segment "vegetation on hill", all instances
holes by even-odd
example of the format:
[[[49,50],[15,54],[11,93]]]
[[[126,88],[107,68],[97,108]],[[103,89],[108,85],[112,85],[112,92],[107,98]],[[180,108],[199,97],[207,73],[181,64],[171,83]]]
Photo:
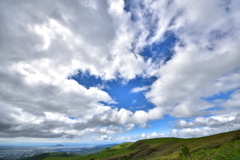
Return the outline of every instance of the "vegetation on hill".
[[[185,139],[179,138],[163,138],[147,139],[138,141],[134,143],[124,143],[104,150],[96,154],[87,155],[83,156],[67,157],[48,157],[43,160],[131,160],[162,160],[167,159],[184,160],[188,159],[197,160],[230,160],[240,160],[240,130],[236,131],[228,132],[210,136],[198,138]]]
[[[32,156],[33,157],[28,157],[20,160],[42,160],[48,157],[71,157],[76,156],[74,154],[66,153],[52,152],[54,153],[44,153]]]

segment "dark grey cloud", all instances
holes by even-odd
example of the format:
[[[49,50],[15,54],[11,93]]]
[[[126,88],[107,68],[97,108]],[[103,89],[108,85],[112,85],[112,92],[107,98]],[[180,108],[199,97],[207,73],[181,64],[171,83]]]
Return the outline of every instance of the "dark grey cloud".
[[[40,123],[34,123],[28,122],[22,123],[18,121],[14,118],[10,119],[8,116],[7,119],[0,119],[1,130],[0,133],[1,137],[7,138],[8,137],[26,137],[37,138],[35,137],[42,138],[58,138],[68,135],[63,132],[59,133],[55,133],[51,131],[58,128],[65,128],[66,130],[69,129],[67,123],[56,121],[44,121]],[[6,120],[10,120],[7,124]],[[6,118],[5,116],[2,118]]]
[[[49,131],[44,132],[38,131],[40,130],[35,131],[31,130],[27,130],[25,131],[9,131],[1,132],[0,135],[1,137],[6,138],[24,137],[33,138],[59,138],[64,137],[65,134],[59,133],[53,133]]]

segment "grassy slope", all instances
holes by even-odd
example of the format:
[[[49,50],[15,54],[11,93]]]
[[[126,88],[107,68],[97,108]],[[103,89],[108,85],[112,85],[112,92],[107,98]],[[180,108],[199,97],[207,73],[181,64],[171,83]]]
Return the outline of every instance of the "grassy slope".
[[[61,157],[59,156],[64,157],[70,157],[75,156],[73,154],[63,153],[58,152],[55,152],[51,153],[44,153],[32,156],[33,157],[24,158],[20,160],[41,160],[48,157]]]
[[[221,146],[217,148],[215,148],[201,149],[191,154],[192,159],[211,160],[240,160],[240,140],[236,140],[234,141],[225,143]]]
[[[129,142],[127,143],[123,143],[119,145],[106,149],[99,153],[95,154],[81,156],[71,157],[51,157],[43,159],[45,160],[90,160],[91,158],[98,159],[104,159],[108,157],[112,157],[117,155],[121,155],[125,153],[128,153],[132,150],[129,150],[129,146],[133,143]]]
[[[229,132],[210,136],[198,138],[185,139],[177,138],[161,138],[141,140],[134,143],[124,143],[108,149],[106,149],[99,153],[85,156],[67,157],[51,157],[43,159],[45,160],[88,160],[92,159],[107,160],[117,160],[122,159],[142,160],[147,159],[145,160],[172,159],[177,159],[180,152],[181,145],[185,145],[189,147],[192,154],[192,158],[197,160],[198,159],[226,159],[229,157],[234,157],[237,159],[240,157],[236,157],[240,154],[240,130]]]

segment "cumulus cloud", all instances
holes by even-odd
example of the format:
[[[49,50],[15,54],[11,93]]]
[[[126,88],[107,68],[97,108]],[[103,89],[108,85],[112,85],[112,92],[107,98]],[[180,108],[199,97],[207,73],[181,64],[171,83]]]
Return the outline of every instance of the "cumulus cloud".
[[[146,133],[141,134],[141,139],[145,139],[158,138],[159,136],[160,135],[155,132],[154,132],[150,134],[144,134]]]
[[[191,128],[204,127],[219,128],[224,127],[225,129],[229,127],[230,127],[234,129],[238,129],[239,126],[240,114],[225,114],[227,115],[222,115],[207,117],[206,118],[202,117],[198,117],[193,120],[189,122],[188,122],[185,120],[180,120],[175,124],[175,128],[180,129],[187,128]]]
[[[232,93],[229,99],[219,104],[222,106],[225,107],[240,107],[240,99],[239,101],[240,94],[240,90],[237,90],[233,93]]]
[[[113,140],[113,138],[106,135],[102,135],[99,139],[98,137],[97,140]]]
[[[134,93],[146,91],[149,89],[149,86],[144,86],[142,87],[138,87],[134,88],[129,92]]]
[[[195,127],[210,127],[214,128],[224,126],[228,123],[232,123],[232,128],[238,128],[239,115],[231,115],[232,119],[220,119],[215,117],[225,117],[222,112],[215,112],[216,116],[206,118],[202,116],[212,113],[209,109],[216,107],[216,103],[211,103],[203,99],[220,93],[235,90],[228,100],[222,101],[218,104],[224,112],[231,107],[231,111],[237,111],[239,107],[239,98],[240,76],[239,52],[240,22],[239,1],[233,0],[228,2],[215,0],[210,2],[206,0],[197,2],[185,1],[158,1],[146,0],[142,2],[134,0],[128,11],[124,10],[125,5],[123,0],[106,1],[102,0],[96,1],[78,0],[80,1],[48,0],[36,1],[25,0],[21,1],[0,1],[0,49],[0,87],[1,91],[0,96],[0,137],[30,137],[53,138],[65,137],[70,138],[88,135],[104,135],[100,138],[109,140],[113,138],[105,135],[111,135],[131,130],[137,125],[146,129],[148,121],[160,119],[166,114],[176,117],[187,117],[200,116],[191,122],[181,120],[174,125],[182,131],[174,131],[168,135],[180,134],[184,136],[191,132],[200,133]],[[132,93],[143,92],[148,101],[154,104],[155,108],[132,111],[122,108],[116,108],[111,106],[115,101],[107,92],[103,91],[101,86],[86,88],[69,77],[76,75],[78,71],[87,72],[106,81],[122,78],[126,82],[139,76],[144,77],[156,76],[157,80],[149,86],[138,87],[131,90]],[[167,31],[174,34],[178,40],[173,48],[174,53],[169,60],[163,59],[155,60],[142,54],[143,49],[147,46],[164,41],[164,35]],[[160,136],[155,133],[144,137],[155,137]],[[104,101],[107,105],[100,103]]]
[[[170,29],[172,31],[178,36],[180,40],[174,48],[175,53],[171,59],[157,71],[159,77],[152,85],[150,91],[146,93],[146,97],[154,104],[159,107],[165,108],[169,114],[175,117],[186,117],[197,116],[200,114],[207,114],[203,111],[214,106],[214,105],[202,99],[204,97],[209,97],[221,92],[225,92],[237,88],[240,84],[238,80],[239,76],[239,66],[238,59],[240,58],[238,40],[239,42],[239,20],[235,17],[240,13],[233,5],[236,1],[232,2],[226,6],[230,9],[229,13],[223,6],[223,1],[213,1],[209,4],[204,1],[198,2],[198,5],[192,5],[192,2],[188,1],[181,2],[179,1],[173,1],[165,10],[160,7],[153,8],[160,22],[163,18],[166,22],[170,22],[171,17],[161,13],[167,10],[170,14],[173,9],[175,11],[180,10],[181,14],[174,18],[172,16],[172,21]],[[166,25],[158,25],[157,33],[155,38],[159,36],[161,30],[166,30]],[[156,6],[160,6],[167,5],[167,3],[157,1],[153,3]],[[233,74],[237,77],[231,80],[233,84],[227,82]],[[210,19],[206,18],[206,13],[211,15]],[[207,10],[204,14],[199,10]]]
[[[99,88],[91,87],[88,89],[68,77],[77,74],[78,70],[87,71],[106,80],[111,79],[115,79],[117,75],[124,79],[131,79],[142,72],[143,59],[130,52],[129,45],[132,39],[130,34],[131,30],[128,14],[123,11],[124,4],[104,1],[77,1],[71,2],[61,1],[48,1],[34,2],[26,0],[20,3],[16,1],[11,1],[1,2],[1,31],[0,35],[1,39],[0,48],[1,46],[0,88],[5,91],[0,93],[1,107],[1,113],[6,116],[1,118],[2,134],[3,138],[4,136],[49,137],[60,137],[68,134],[64,130],[68,130],[69,134],[75,134],[77,130],[70,131],[73,125],[70,120],[60,124],[61,117],[75,117],[79,120],[73,124],[86,122],[95,115],[101,114],[111,110],[111,106],[105,106],[98,101],[105,102],[109,104],[114,102],[110,96]],[[29,116],[42,121],[38,123],[34,123],[29,120]],[[59,117],[49,120],[46,113],[52,113],[53,117],[57,115]],[[106,121],[101,123],[91,125],[95,127],[99,125],[106,124]],[[96,131],[90,129],[85,133],[93,133]],[[18,121],[19,116],[23,118],[23,121]],[[37,133],[30,132],[33,128]],[[80,127],[86,129],[91,126],[85,127]],[[11,124],[6,121],[10,120]]]

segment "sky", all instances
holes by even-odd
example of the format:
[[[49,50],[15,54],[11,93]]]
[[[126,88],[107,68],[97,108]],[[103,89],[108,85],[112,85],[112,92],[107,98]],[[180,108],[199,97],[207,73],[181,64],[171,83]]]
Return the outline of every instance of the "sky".
[[[183,0],[76,0],[69,1],[61,0],[17,0],[5,1],[1,0],[0,5],[0,131],[0,145],[22,143],[106,143],[132,141],[149,138],[164,137],[178,137],[187,138],[205,136],[240,129],[240,9],[240,0],[203,0],[199,1]]]

